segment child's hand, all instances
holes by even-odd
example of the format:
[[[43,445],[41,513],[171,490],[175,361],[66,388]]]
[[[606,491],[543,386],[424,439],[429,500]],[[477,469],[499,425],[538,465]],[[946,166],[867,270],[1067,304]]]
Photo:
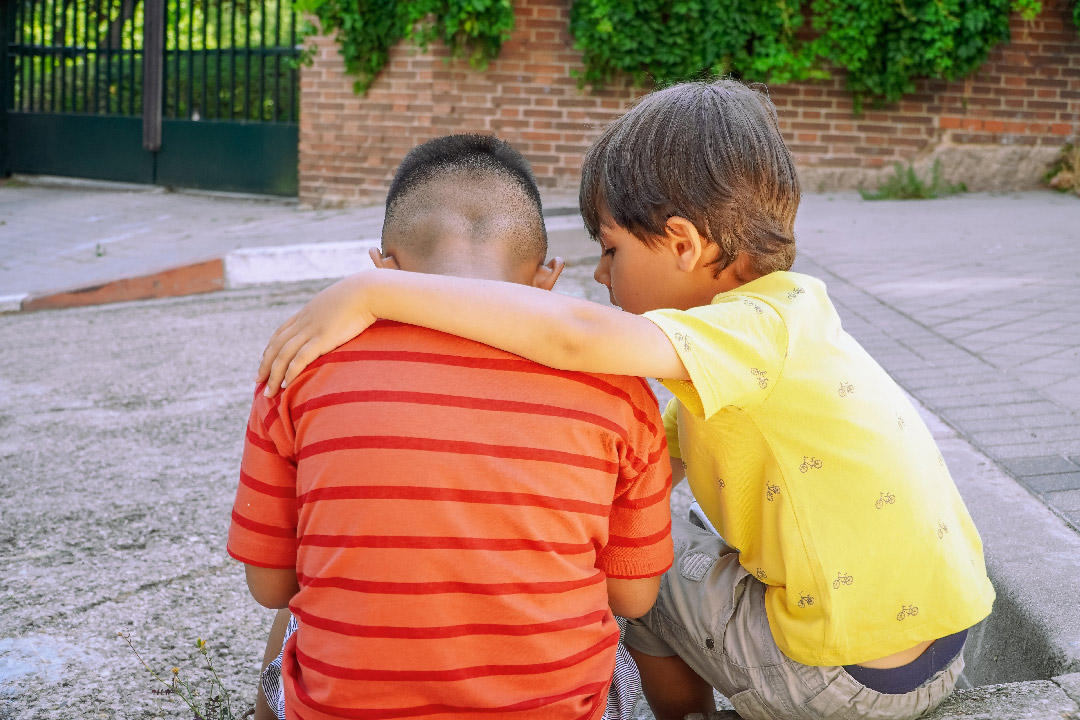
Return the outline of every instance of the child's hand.
[[[322,290],[303,308],[283,323],[273,335],[264,351],[255,382],[268,381],[264,395],[271,397],[294,380],[298,374],[317,358],[331,351],[360,334],[377,319],[367,309],[364,296],[365,278],[372,270],[346,278]]]

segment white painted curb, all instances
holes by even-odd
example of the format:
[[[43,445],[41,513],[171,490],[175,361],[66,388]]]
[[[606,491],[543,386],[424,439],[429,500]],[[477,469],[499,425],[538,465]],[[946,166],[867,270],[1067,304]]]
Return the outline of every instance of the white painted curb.
[[[12,295],[0,296],[0,312],[19,312],[22,307],[22,302],[29,296],[26,294],[18,294],[16,295]]]
[[[337,279],[373,266],[368,253],[369,249],[379,247],[380,242],[377,238],[349,242],[333,242],[240,249],[227,254],[224,259],[225,287],[229,289],[261,284],[322,279]]]

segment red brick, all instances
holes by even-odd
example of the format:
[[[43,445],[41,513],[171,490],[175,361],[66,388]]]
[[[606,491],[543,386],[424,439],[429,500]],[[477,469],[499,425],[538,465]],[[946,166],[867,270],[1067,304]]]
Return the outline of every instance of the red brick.
[[[574,187],[584,148],[642,92],[621,79],[600,90],[581,90],[571,71],[580,67],[580,53],[573,49],[567,26],[570,0],[514,0],[517,28],[487,72],[473,71],[463,59],[444,62],[449,50],[437,43],[424,55],[404,45],[392,48],[390,64],[364,98],[352,93],[353,79],[343,74],[336,44],[331,38],[316,38],[316,64],[301,71],[300,199],[306,204],[380,201],[400,156],[417,142],[451,131],[499,132],[532,159],[541,187]],[[770,94],[779,110],[781,128],[801,166],[880,168],[890,158],[915,156],[946,133],[954,142],[1058,146],[1080,126],[1080,40],[1072,23],[1067,0],[1050,0],[1035,22],[1024,22],[1014,13],[1010,22],[1014,42],[994,49],[987,64],[970,77],[958,81],[918,80],[917,91],[881,108],[869,107],[856,117],[840,71],[825,81],[770,87]]]

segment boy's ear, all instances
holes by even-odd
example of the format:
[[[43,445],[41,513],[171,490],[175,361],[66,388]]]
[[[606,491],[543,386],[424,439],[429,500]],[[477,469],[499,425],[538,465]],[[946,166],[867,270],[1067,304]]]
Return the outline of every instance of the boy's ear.
[[[534,287],[546,290],[551,290],[564,268],[565,264],[564,260],[557,256],[546,264],[538,266],[535,273],[531,284]]]
[[[715,249],[711,248],[712,244],[702,237],[693,223],[681,216],[672,216],[667,221],[664,241],[666,246],[674,255],[677,268],[682,271],[687,272],[694,270],[704,261],[710,261]]]
[[[383,255],[381,248],[369,248],[369,254],[376,268],[383,269],[388,269],[399,270],[400,268],[395,258],[391,255]]]

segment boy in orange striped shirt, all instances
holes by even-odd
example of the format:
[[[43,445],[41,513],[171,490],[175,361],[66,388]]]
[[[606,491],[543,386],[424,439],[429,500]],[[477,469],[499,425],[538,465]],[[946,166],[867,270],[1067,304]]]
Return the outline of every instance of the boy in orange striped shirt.
[[[668,500],[671,479],[662,424],[652,393],[641,379],[557,371],[461,338],[397,323],[377,323],[370,331],[319,360],[272,400],[256,392],[227,549],[244,564],[255,600],[270,608],[289,607],[298,627],[283,648],[284,715],[291,718],[426,717],[596,718],[603,715],[619,634],[613,613],[634,618],[649,610],[672,557]],[[502,141],[482,136],[449,136],[419,146],[405,158],[389,191],[380,267],[514,282],[550,290],[561,269],[559,261],[544,265],[546,239],[536,186],[526,161]]]

